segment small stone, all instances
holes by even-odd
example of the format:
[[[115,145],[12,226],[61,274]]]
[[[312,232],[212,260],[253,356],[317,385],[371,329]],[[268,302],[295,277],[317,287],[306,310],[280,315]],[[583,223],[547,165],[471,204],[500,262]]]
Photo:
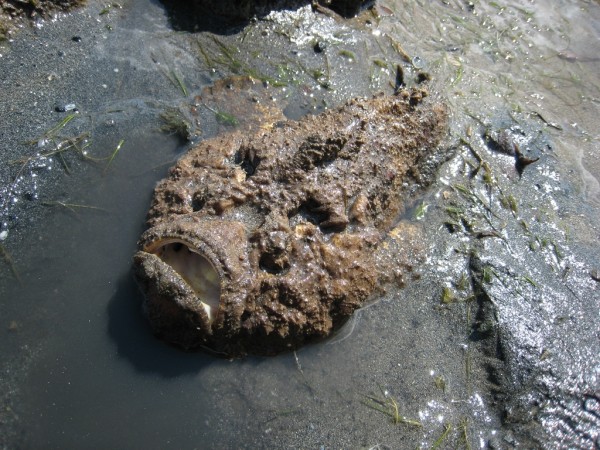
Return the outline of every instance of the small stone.
[[[515,445],[516,443],[516,441],[514,437],[510,431],[508,432],[507,432],[503,438],[503,440],[507,443],[511,445]]]
[[[60,103],[55,106],[55,111],[58,112],[62,112],[77,111],[76,105],[74,103],[64,104]]]
[[[13,320],[12,320],[9,325],[8,327],[8,331],[14,332],[18,330],[19,327],[17,321]]]
[[[82,41],[82,38],[79,36],[74,36],[70,39],[74,42],[77,42],[78,43]]]
[[[414,68],[418,70],[423,68],[425,65],[425,64],[422,58],[418,56],[414,56],[416,57],[413,57],[411,62]]]
[[[600,282],[600,274],[599,270],[595,268],[591,270],[590,275],[593,280],[597,282]]]
[[[587,398],[586,397],[584,404],[584,409],[589,412],[597,416],[600,416],[600,398],[591,396]]]

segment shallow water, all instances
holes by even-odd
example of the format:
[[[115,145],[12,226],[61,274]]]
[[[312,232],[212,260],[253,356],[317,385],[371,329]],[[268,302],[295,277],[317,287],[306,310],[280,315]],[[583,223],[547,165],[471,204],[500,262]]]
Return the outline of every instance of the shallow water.
[[[556,161],[556,177],[566,178],[586,217],[600,218],[600,158],[597,121],[600,105],[600,7],[597,2],[555,1],[551,6],[525,1],[471,2],[380,2],[376,15],[367,12],[345,24],[305,11],[293,14],[279,13],[234,34],[218,36],[218,42],[241,50],[228,59],[221,45],[209,35],[172,31],[161,5],[150,0],[132,0],[102,16],[100,3],[18,35],[10,47],[0,51],[4,86],[1,108],[3,157],[9,161],[37,150],[23,141],[39,137],[69,114],[53,112],[56,102],[75,102],[80,112],[62,131],[65,136],[90,131],[89,154],[106,160],[94,163],[67,152],[64,163],[54,156],[52,167],[27,168],[22,181],[14,181],[20,165],[3,167],[2,245],[11,256],[20,284],[7,262],[0,267],[0,324],[2,360],[0,430],[6,448],[233,448],[332,448],[431,446],[443,436],[445,424],[453,424],[452,443],[463,446],[461,422],[471,447],[484,447],[498,435],[509,444],[485,383],[486,373],[476,362],[465,375],[465,359],[469,357],[463,315],[437,311],[438,292],[427,274],[364,310],[335,339],[273,358],[249,358],[230,362],[202,354],[186,354],[155,341],[140,312],[141,299],[129,272],[153,186],[184,148],[176,137],[160,133],[160,113],[167,107],[180,107],[200,140],[229,128],[193,98],[219,77],[254,72],[272,81],[267,97],[290,117],[318,111],[352,96],[392,89],[398,62],[411,79],[422,66],[432,74],[434,90],[449,103],[453,116],[452,134],[469,138],[470,129],[508,114],[539,127],[553,144],[549,157]],[[389,422],[390,418],[369,406],[369,397],[396,400],[404,416],[422,422],[422,428]],[[597,239],[598,228],[585,222],[575,231],[584,243]],[[226,94],[217,94],[213,104],[225,112],[231,105]],[[313,52],[315,40],[326,42],[324,55]],[[435,387],[438,375],[444,376],[446,388]],[[112,161],[107,163],[120,140],[125,140]],[[198,49],[216,55],[211,64]],[[405,62],[396,44],[400,44],[411,61]],[[82,45],[70,39],[80,35]]]

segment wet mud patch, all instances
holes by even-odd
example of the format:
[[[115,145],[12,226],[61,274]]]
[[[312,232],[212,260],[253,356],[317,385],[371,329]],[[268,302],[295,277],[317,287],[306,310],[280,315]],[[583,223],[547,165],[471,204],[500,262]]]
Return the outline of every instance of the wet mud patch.
[[[161,130],[169,134],[175,134],[184,142],[188,141],[196,142],[206,134],[210,135],[228,132],[234,130],[252,132],[258,129],[270,129],[278,122],[286,120],[282,110],[287,102],[284,91],[258,79],[248,76],[234,76],[215,80],[213,84],[202,89],[201,93],[195,95],[191,103],[182,104],[176,107],[169,107],[159,114],[162,122]]]
[[[237,76],[217,80],[210,86],[205,87],[201,94],[194,99],[196,104],[203,107],[214,115],[214,119],[220,126],[219,131],[223,132],[230,131],[232,127],[251,133],[258,129],[270,129],[277,123],[286,119],[283,113],[286,103],[285,92],[275,86],[271,86],[268,82],[248,76]]]
[[[437,193],[440,203],[430,216],[444,224],[435,239],[442,237],[442,251],[434,250],[434,266],[443,281],[440,292],[440,308],[463,312],[468,326],[465,341],[471,352],[479,352],[484,358],[476,363],[470,356],[464,364],[486,371],[490,405],[497,407],[509,432],[501,438],[510,445],[536,446],[551,439],[582,448],[595,446],[599,422],[597,416],[587,410],[586,403],[591,387],[595,385],[597,367],[593,357],[600,349],[589,329],[594,328],[593,305],[586,299],[597,298],[597,286],[591,272],[598,259],[584,242],[571,240],[572,227],[579,227],[578,207],[570,193],[574,186],[567,182],[555,165],[556,157],[552,144],[541,128],[524,117],[512,114],[512,119],[492,119],[459,139],[459,158],[450,162],[446,170],[452,173]],[[522,171],[515,146],[531,160]],[[566,341],[576,346],[567,350]]]

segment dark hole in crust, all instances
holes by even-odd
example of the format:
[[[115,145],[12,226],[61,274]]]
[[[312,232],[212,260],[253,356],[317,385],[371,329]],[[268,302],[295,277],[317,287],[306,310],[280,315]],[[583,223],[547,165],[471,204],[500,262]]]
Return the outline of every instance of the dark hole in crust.
[[[285,273],[289,270],[289,261],[279,258],[278,258],[271,254],[267,253],[263,253],[259,261],[259,265],[260,269],[266,272],[277,275],[281,275]]]
[[[331,233],[341,232],[345,230],[347,224],[343,223],[335,223],[337,224],[332,224],[327,226],[323,225],[319,225],[322,232],[326,234]]]
[[[192,204],[191,202],[192,209],[195,213],[199,211],[203,208],[205,204],[205,200],[204,196],[200,193],[195,193],[192,199]]]
[[[328,212],[321,210],[321,205],[315,201],[311,199],[302,203],[295,213],[290,217],[290,222],[309,222],[317,226],[328,218]]]
[[[309,199],[301,204],[300,207],[289,216],[290,224],[292,227],[302,222],[308,222],[318,226],[323,233],[331,233],[343,231],[346,227],[347,223],[331,223],[330,224],[333,212],[313,199]]]
[[[256,156],[250,151],[239,150],[236,154],[234,160],[235,164],[239,165],[245,172],[248,177],[252,176],[255,172],[260,163],[260,159]]]

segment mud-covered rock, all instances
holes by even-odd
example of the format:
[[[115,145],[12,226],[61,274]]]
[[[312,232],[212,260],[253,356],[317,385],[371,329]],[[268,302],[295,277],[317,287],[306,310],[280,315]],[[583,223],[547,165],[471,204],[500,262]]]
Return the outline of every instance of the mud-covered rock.
[[[399,275],[417,261],[418,236],[407,226],[398,226],[398,220],[412,194],[429,183],[441,158],[435,151],[445,133],[447,116],[444,106],[425,101],[425,89],[404,90],[395,95],[353,100],[341,108],[301,120],[279,122],[270,130],[260,130],[255,134],[232,133],[200,143],[171,168],[170,175],[157,186],[148,216],[149,229],[142,235],[135,259],[135,275],[145,297],[145,310],[155,333],[165,340],[188,349],[203,347],[231,356],[251,353],[272,354],[330,334],[370,298],[380,284]]]

